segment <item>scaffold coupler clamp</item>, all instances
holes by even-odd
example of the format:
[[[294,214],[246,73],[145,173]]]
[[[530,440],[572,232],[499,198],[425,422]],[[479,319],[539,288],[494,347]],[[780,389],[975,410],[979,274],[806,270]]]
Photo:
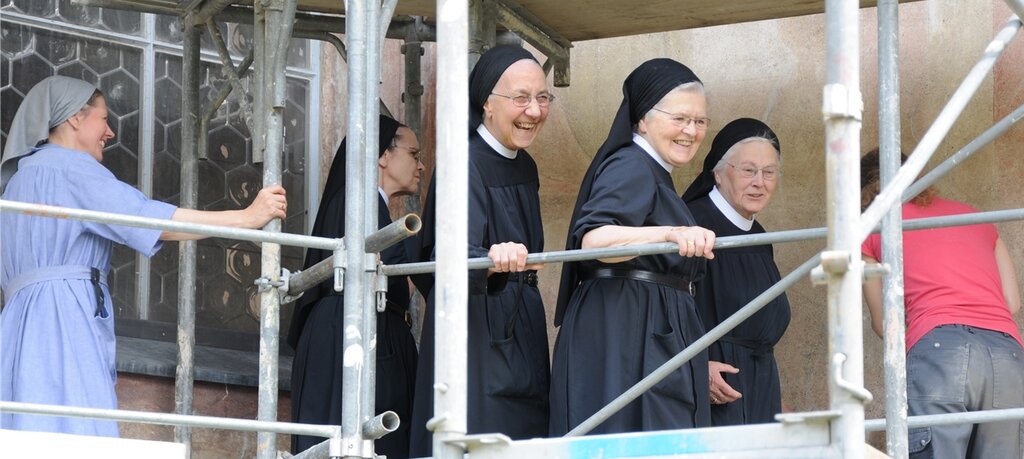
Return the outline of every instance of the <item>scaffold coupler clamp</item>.
[[[862,93],[856,88],[852,88],[842,84],[834,84],[826,84],[823,89],[823,116],[825,121],[847,118],[862,121],[863,103]]]
[[[342,292],[344,287],[344,271],[346,252],[342,247],[334,251],[332,256],[334,271],[334,292]]]
[[[258,288],[258,291],[262,293],[271,289],[272,288],[280,288],[284,287],[287,283],[283,279],[275,280],[265,277],[260,277],[255,280],[254,283]]]
[[[381,268],[382,264],[378,262],[375,276],[376,308],[378,313],[383,313],[386,309],[386,295],[388,288],[388,277],[382,273]]]
[[[373,446],[373,440],[364,438],[361,436],[352,436],[350,437],[342,437],[340,441],[341,447],[341,453],[337,456],[332,455],[329,457],[357,457],[369,459],[375,458]]]
[[[288,304],[300,298],[305,292],[299,292],[295,295],[290,295],[290,285],[292,273],[287,268],[281,267],[281,280],[283,284],[278,290],[281,297],[280,304]]]
[[[851,257],[849,251],[836,250],[831,251],[823,251],[820,256],[820,265],[812,269],[811,276],[812,283],[815,285],[821,285],[826,284],[831,276],[841,276],[847,272],[850,268],[850,263],[854,262]]]

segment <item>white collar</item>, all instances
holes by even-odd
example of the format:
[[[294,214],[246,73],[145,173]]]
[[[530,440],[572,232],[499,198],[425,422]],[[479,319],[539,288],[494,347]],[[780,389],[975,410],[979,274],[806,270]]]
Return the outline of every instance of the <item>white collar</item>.
[[[385,205],[389,205],[389,198],[381,187],[378,187],[378,191],[385,203]]]
[[[716,185],[709,194],[710,199],[724,216],[738,228],[744,231],[750,231],[754,222],[753,218],[748,220],[737,212],[728,202],[721,193]]]
[[[633,142],[640,146],[645,152],[662,166],[665,170],[671,174],[673,166],[662,159],[648,142],[643,137],[636,133],[633,133]]]
[[[516,159],[518,152],[517,150],[510,149],[501,144],[488,130],[482,122],[478,127],[477,131],[484,141],[493,149],[501,155],[509,159]]]

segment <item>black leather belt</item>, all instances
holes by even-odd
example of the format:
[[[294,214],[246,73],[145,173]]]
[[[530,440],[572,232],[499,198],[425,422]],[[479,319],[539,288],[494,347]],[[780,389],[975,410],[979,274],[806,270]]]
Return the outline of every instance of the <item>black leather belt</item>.
[[[405,324],[411,328],[411,318],[408,309],[400,307],[395,303],[391,301],[385,301],[385,311],[396,315],[404,320]]]
[[[773,353],[773,345],[759,340],[742,339],[730,336],[724,336],[718,339],[719,341],[729,343],[746,348],[752,351],[752,356],[759,357]]]
[[[649,271],[644,270],[620,268],[595,268],[597,269],[582,270],[580,273],[580,280],[587,280],[601,278],[619,278],[659,284],[685,292],[693,296],[694,292],[693,283],[683,278]]]
[[[529,270],[531,271],[518,272],[509,274],[508,279],[509,282],[519,282],[526,285],[533,287],[537,287],[538,283],[538,276],[536,271]]]

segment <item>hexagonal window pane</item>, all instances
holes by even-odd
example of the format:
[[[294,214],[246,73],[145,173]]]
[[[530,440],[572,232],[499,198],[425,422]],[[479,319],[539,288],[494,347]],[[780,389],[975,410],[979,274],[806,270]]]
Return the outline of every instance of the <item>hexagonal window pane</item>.
[[[13,58],[17,55],[31,52],[34,44],[33,35],[30,27],[15,24],[8,22],[4,22],[0,24],[0,51],[8,58]]]
[[[126,72],[122,70],[118,70],[101,78],[100,88],[103,88],[109,110],[115,114],[121,115],[131,113],[137,111],[139,107],[140,88],[138,82]]]
[[[92,6],[86,6],[74,4],[71,0],[59,0],[58,5],[58,12],[60,19],[72,24],[93,27],[99,26],[100,21],[100,8]]]
[[[12,3],[18,10],[29,15],[40,17],[50,17],[54,16],[56,3],[54,0],[13,0]]]
[[[83,44],[81,52],[81,57],[83,62],[99,74],[104,74],[117,69],[120,65],[120,54],[114,46],[107,43],[88,41]]]
[[[115,32],[133,35],[142,35],[142,14],[137,12],[108,8],[101,9],[102,24],[109,30]]]

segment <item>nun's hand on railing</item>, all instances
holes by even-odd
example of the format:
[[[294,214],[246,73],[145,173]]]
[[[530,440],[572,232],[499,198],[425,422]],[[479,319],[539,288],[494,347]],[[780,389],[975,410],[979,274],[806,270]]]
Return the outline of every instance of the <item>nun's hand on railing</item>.
[[[714,232],[698,226],[691,227],[673,227],[668,230],[665,237],[666,242],[671,242],[676,243],[679,247],[679,255],[687,257],[703,257],[709,259],[713,259],[714,255],[712,251],[715,241],[715,236]]]

